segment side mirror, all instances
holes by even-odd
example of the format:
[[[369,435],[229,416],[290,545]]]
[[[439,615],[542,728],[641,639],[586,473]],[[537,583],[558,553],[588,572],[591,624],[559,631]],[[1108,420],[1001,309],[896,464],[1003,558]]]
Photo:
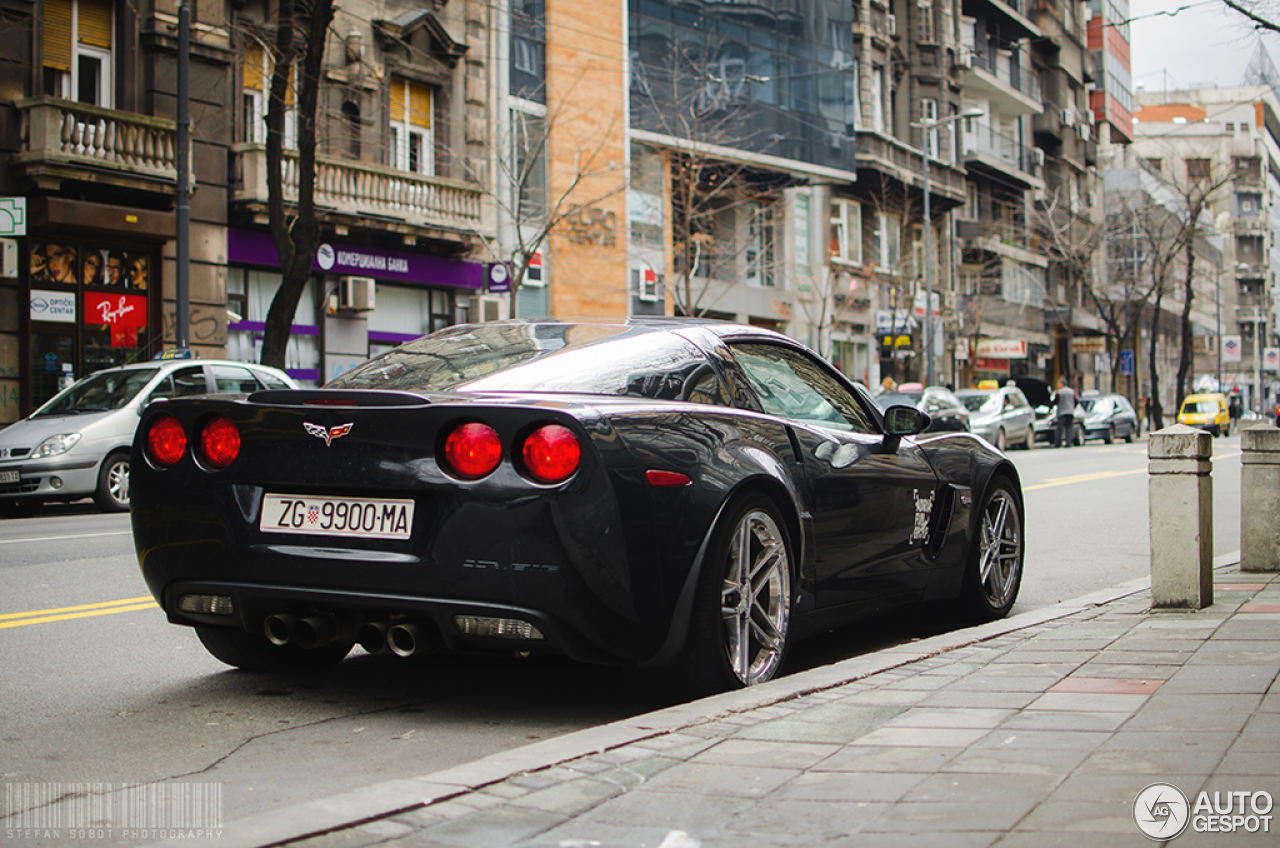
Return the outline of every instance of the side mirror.
[[[896,453],[902,437],[916,435],[925,431],[931,422],[931,417],[926,413],[914,407],[903,405],[896,405],[888,407],[884,414],[885,434],[883,442],[885,452]]]
[[[887,435],[898,437],[916,435],[925,431],[931,422],[931,417],[926,413],[914,407],[903,405],[896,405],[888,408],[884,414],[885,429]]]

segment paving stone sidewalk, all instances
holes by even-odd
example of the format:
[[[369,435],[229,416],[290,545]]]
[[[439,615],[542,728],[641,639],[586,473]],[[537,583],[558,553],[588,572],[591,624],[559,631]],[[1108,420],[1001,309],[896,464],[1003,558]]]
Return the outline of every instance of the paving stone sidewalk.
[[[287,844],[307,848],[373,846],[500,848],[717,848],[721,846],[968,846],[1151,845],[1133,821],[1134,799],[1151,783],[1173,783],[1194,803],[1200,791],[1280,792],[1280,576],[1242,573],[1233,564],[1215,570],[1215,604],[1199,612],[1153,612],[1144,580],[1066,604],[905,645],[733,693],[554,739],[414,780],[397,781],[226,825],[218,846]],[[1188,826],[1176,845],[1280,845],[1280,809],[1267,832],[1198,833]]]

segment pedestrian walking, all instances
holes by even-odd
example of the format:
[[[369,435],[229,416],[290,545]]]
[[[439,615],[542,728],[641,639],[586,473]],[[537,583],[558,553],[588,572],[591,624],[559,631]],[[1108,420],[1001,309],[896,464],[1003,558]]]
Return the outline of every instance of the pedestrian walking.
[[[1055,433],[1055,447],[1070,447],[1074,436],[1075,410],[1076,400],[1074,390],[1069,386],[1065,377],[1059,377],[1057,384],[1058,388],[1054,396],[1054,403],[1056,410]]]

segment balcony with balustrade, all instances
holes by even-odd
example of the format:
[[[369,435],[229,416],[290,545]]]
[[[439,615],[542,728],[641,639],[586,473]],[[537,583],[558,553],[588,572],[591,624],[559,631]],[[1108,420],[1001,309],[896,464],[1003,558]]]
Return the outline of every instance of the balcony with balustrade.
[[[967,130],[963,136],[963,158],[970,171],[985,171],[991,176],[1015,180],[1025,189],[1044,188],[1044,181],[1034,174],[1039,163],[1036,150],[986,124],[976,124],[971,131]]]
[[[434,238],[477,245],[493,234],[495,216],[491,202],[478,185],[457,180],[406,172],[366,162],[328,156],[317,156],[315,191],[315,203],[327,223],[339,230],[361,227],[399,233],[408,238]],[[232,200],[234,206],[257,223],[267,223],[267,160],[265,144],[250,143],[234,145],[235,177]],[[285,204],[296,205],[298,193],[298,159],[296,151],[284,151],[283,180]]]
[[[20,117],[18,150],[12,161],[17,169],[41,191],[58,191],[64,181],[85,182],[168,195],[176,195],[176,125],[173,121],[95,106],[55,97],[42,96],[19,100],[16,104]]]

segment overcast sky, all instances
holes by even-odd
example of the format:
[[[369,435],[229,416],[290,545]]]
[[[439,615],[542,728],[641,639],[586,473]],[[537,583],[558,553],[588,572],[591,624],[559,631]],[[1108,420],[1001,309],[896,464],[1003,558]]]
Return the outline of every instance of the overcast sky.
[[[1241,85],[1246,67],[1256,48],[1259,37],[1252,24],[1218,0],[1130,0],[1132,68],[1134,86],[1149,92],[1200,87],[1210,84],[1226,87]],[[1268,33],[1263,36],[1273,62],[1280,68],[1280,34]],[[1276,0],[1271,19],[1280,24],[1280,0]],[[1176,14],[1158,14],[1176,10]]]

